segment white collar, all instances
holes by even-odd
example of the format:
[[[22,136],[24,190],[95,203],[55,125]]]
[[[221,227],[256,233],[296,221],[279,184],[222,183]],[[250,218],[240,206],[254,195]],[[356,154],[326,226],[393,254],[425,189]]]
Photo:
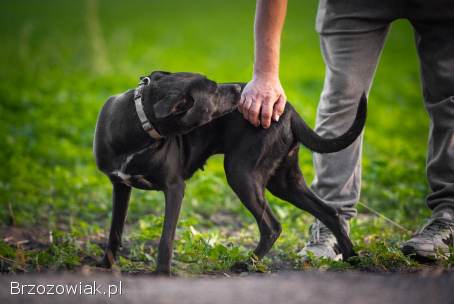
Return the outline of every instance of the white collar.
[[[156,140],[159,140],[163,138],[157,131],[153,126],[147,117],[143,107],[143,91],[144,87],[150,83],[150,77],[143,77],[139,83],[139,86],[135,89],[134,94],[134,98],[135,108],[140,121],[145,132],[149,134],[149,136]]]

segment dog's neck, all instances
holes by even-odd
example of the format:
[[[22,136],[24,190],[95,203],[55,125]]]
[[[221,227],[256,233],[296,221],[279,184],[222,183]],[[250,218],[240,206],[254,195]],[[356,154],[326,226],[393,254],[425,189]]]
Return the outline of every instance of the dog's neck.
[[[129,153],[143,148],[148,145],[152,145],[158,141],[150,137],[148,133],[143,128],[140,120],[137,115],[133,98],[134,91],[131,90],[126,93],[127,94],[126,98],[118,102],[115,106],[117,113],[121,113],[121,115],[114,115],[111,124],[111,145],[114,146],[116,151],[123,153]],[[165,138],[160,140],[165,142]],[[147,111],[146,107],[144,111]]]
[[[144,77],[141,81],[138,86],[134,91],[134,102],[137,115],[145,132],[154,140],[161,140],[163,137],[156,129],[151,122],[147,114],[144,109],[144,104],[143,100],[145,99],[145,90],[150,83],[150,78]]]

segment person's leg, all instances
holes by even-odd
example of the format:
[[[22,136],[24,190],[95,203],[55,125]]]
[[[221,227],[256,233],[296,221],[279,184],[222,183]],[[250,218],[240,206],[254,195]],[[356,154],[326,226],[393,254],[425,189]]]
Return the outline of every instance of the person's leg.
[[[355,116],[357,105],[363,92],[368,93],[382,48],[388,31],[390,22],[395,18],[392,7],[383,3],[374,4],[378,7],[370,7],[362,1],[358,1],[355,5],[346,4],[341,1],[325,1],[321,0],[317,20],[317,29],[320,35],[321,48],[326,67],[325,82],[318,109],[316,125],[316,132],[323,137],[331,138],[341,135],[349,128]],[[328,154],[314,154],[314,163],[316,175],[312,185],[314,192],[337,210],[346,220],[356,215],[355,205],[359,199],[361,180],[361,152],[362,136],[344,151]],[[311,228],[313,237],[309,243],[300,253],[305,258],[309,250],[317,256],[336,258],[336,242],[329,230],[317,221]],[[344,222],[348,229],[348,224]]]
[[[439,253],[446,254],[449,250],[448,245],[454,245],[454,39],[454,3],[436,0],[429,6],[421,5],[421,12],[416,12],[410,16],[410,20],[414,27],[416,43],[421,65],[421,75],[425,105],[430,118],[430,128],[427,159],[427,177],[432,191],[427,198],[427,205],[433,212],[431,219],[425,227],[410,240],[405,243],[402,248],[405,253],[430,258],[436,258]],[[443,4],[443,15],[438,14],[435,10],[434,4]]]
[[[321,47],[326,66],[326,76],[323,90],[318,108],[315,132],[320,135],[327,138],[337,137],[345,132],[350,126],[355,116],[356,110],[362,92],[368,93],[380,53],[388,30],[388,25],[384,27],[370,32],[350,34],[346,33],[330,35],[320,35]],[[362,136],[349,147],[339,152],[326,154],[320,154],[314,153],[314,162],[316,173],[312,186],[313,190],[327,202],[339,209],[340,213],[348,219],[356,214],[354,206],[358,200],[360,192],[361,168],[360,164]]]
[[[325,81],[317,113],[316,132],[324,137],[335,137],[340,135],[349,128],[355,116],[356,110],[362,92],[368,93],[382,48],[388,31],[390,22],[399,16],[393,11],[398,10],[386,1],[350,1],[346,3],[339,1],[321,0],[317,20],[317,29],[320,35],[321,50],[326,67]],[[316,174],[312,186],[313,190],[326,201],[338,209],[344,217],[349,218],[356,215],[355,205],[359,198],[360,191],[361,169],[360,163],[362,138],[358,138],[356,142],[346,149],[337,153],[323,154],[314,154],[314,163]]]

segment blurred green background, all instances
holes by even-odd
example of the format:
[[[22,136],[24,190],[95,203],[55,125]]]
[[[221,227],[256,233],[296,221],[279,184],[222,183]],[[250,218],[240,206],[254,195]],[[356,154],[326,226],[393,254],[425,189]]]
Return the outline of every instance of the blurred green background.
[[[0,255],[14,261],[3,267],[7,270],[38,270],[42,267],[77,267],[83,258],[99,256],[110,221],[110,185],[107,178],[96,170],[92,153],[92,138],[98,111],[108,97],[136,86],[139,76],[158,70],[199,72],[216,81],[249,81],[252,72],[254,0],[211,1],[207,0],[129,1],[0,1],[0,144],[0,217],[3,238]],[[393,24],[371,91],[364,147],[362,201],[408,229],[399,229],[359,205],[360,215],[353,221],[352,237],[363,258],[383,254],[396,260],[399,267],[411,263],[399,254],[396,245],[429,216],[424,200],[428,192],[424,171],[428,124],[428,119],[423,107],[413,32],[408,21],[400,20]],[[258,236],[254,221],[234,195],[225,181],[221,156],[211,158],[205,171],[197,174],[188,183],[178,234],[175,263],[182,272],[193,273],[223,270],[233,260],[242,258],[252,248]],[[324,68],[315,27],[317,0],[290,0],[281,51],[281,80],[289,99],[306,121],[313,125],[324,76]],[[126,244],[120,264],[123,270],[149,269],[154,264],[155,244],[159,240],[163,200],[162,194],[135,190],[130,207],[125,238]],[[273,269],[300,267],[295,253],[304,246],[311,218],[283,202],[269,196],[270,203],[283,224],[284,232],[264,266]],[[314,176],[310,152],[301,149],[301,166],[309,181]],[[33,241],[18,244],[19,236]],[[393,268],[385,263],[376,267]]]

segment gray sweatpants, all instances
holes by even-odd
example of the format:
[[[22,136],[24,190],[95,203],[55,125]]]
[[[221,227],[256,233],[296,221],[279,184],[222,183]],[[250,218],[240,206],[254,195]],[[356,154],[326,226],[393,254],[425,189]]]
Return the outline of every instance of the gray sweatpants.
[[[454,0],[350,0],[346,1],[334,0],[320,0],[316,28],[320,35],[321,48],[326,66],[326,76],[317,115],[316,132],[324,137],[336,137],[347,130],[355,116],[357,104],[362,93],[369,91],[379,57],[391,22],[399,18],[407,18],[414,28],[416,44],[420,61],[424,102],[430,118],[430,131],[427,158],[427,176],[432,193],[427,197],[428,207],[435,211],[454,207]],[[348,219],[356,214],[355,205],[359,199],[361,182],[361,164],[362,136],[350,147],[338,153],[313,155],[316,174],[312,187],[316,193],[339,210]],[[410,114],[407,119],[412,119]]]

